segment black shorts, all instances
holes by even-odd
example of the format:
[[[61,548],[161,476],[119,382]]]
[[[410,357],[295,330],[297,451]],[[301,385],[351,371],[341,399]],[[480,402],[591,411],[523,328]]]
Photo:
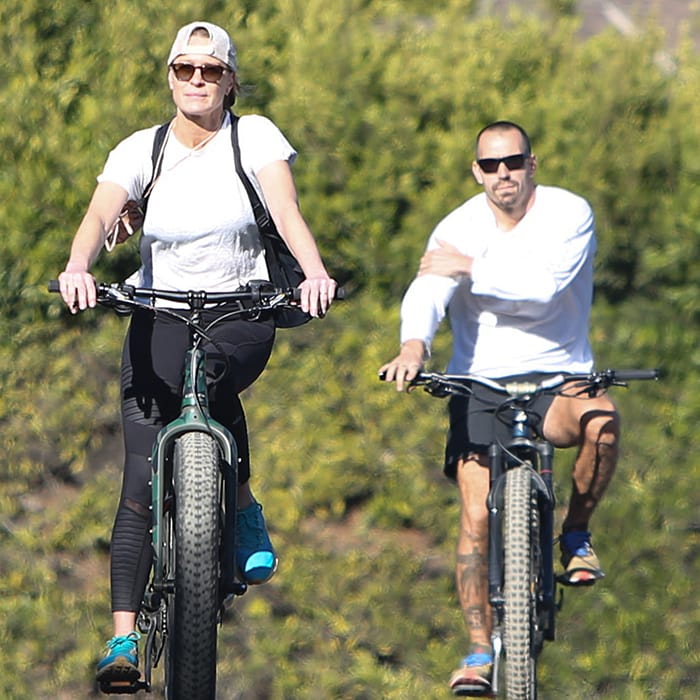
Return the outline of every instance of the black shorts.
[[[508,442],[511,436],[510,414],[506,412],[499,416],[495,416],[496,407],[507,397],[479,384],[472,384],[474,393],[471,397],[452,396],[449,401],[449,427],[446,444],[444,470],[446,477],[456,481],[456,471],[459,460],[464,460],[470,453],[487,454],[489,445],[497,441]],[[541,436],[541,430],[544,418],[554,398],[552,395],[541,395],[531,404],[530,425],[536,435]],[[496,379],[500,384],[511,380],[530,381],[538,382],[547,377],[555,376],[556,373],[529,373]]]

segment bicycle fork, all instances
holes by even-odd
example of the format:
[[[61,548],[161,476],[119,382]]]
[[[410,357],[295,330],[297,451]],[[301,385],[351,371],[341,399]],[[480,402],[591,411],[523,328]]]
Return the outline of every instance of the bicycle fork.
[[[493,612],[492,647],[494,656],[493,685],[494,696],[498,693],[499,668],[503,652],[503,631],[505,611],[504,582],[504,559],[503,536],[505,512],[504,499],[506,472],[512,468],[526,468],[530,471],[531,493],[536,497],[539,515],[539,546],[541,558],[541,582],[537,594],[538,622],[543,640],[554,640],[555,592],[555,580],[553,570],[553,524],[555,504],[552,479],[554,449],[548,442],[533,442],[523,437],[518,447],[522,449],[521,460],[507,459],[502,447],[493,443],[489,448],[490,491],[487,499],[488,519],[488,585],[489,601]],[[535,470],[531,465],[539,462],[539,471]]]
[[[156,631],[168,629],[162,605],[165,596],[175,594],[175,584],[171,572],[167,571],[167,548],[172,544],[164,540],[164,515],[169,467],[175,441],[182,434],[194,431],[206,432],[215,438],[219,447],[224,491],[223,496],[224,514],[221,566],[221,600],[231,594],[239,595],[246,589],[244,584],[235,585],[235,522],[237,506],[238,453],[235,441],[229,430],[209,416],[206,377],[206,355],[202,349],[196,348],[187,352],[180,415],[161,429],[155,441],[151,457],[152,475],[151,485],[152,501],[152,525],[153,569],[150,586],[146,592],[142,606],[140,628],[146,635],[146,647],[143,688],[150,692],[152,666],[157,664],[163,648],[155,646]]]

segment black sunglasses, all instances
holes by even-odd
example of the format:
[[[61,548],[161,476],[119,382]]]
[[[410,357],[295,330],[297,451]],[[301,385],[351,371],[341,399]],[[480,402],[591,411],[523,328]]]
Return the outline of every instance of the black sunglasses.
[[[227,69],[219,65],[200,65],[196,66],[188,63],[172,63],[171,67],[177,80],[182,81],[189,81],[193,76],[196,70],[199,69],[202,77],[205,82],[212,83],[218,83]]]
[[[507,156],[500,158],[486,158],[478,159],[477,163],[483,172],[490,174],[497,172],[501,163],[503,163],[509,171],[518,170],[525,168],[526,160],[530,157],[529,154],[521,153]]]

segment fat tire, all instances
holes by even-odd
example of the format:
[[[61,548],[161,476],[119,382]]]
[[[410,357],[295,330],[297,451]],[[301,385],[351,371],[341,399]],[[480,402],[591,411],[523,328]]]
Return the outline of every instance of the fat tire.
[[[216,692],[216,663],[220,534],[219,503],[220,476],[218,446],[213,437],[203,432],[190,432],[182,435],[175,442],[173,459],[175,502],[176,557],[174,609],[170,634],[172,684],[168,684],[171,700],[214,700]]]
[[[538,561],[539,522],[536,501],[533,493],[530,468],[523,466],[510,469],[506,474],[504,551],[505,565],[504,595],[505,601],[505,632],[504,636],[506,660],[505,671],[506,699],[511,700],[533,700],[537,697],[536,676],[536,660],[537,656],[535,638]]]

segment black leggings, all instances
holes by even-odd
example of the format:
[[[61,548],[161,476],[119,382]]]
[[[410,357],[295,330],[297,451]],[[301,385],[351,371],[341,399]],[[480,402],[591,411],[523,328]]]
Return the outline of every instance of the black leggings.
[[[135,312],[132,318],[123,349],[121,379],[122,413],[125,455],[122,491],[112,534],[111,555],[112,611],[138,611],[153,560],[149,532],[151,521],[149,509],[151,498],[149,483],[151,474],[150,458],[153,443],[159,430],[179,414],[184,352],[189,343],[189,329],[185,324],[163,315],[154,318],[150,312]],[[275,333],[274,321],[227,320],[213,328],[210,335],[218,346],[206,345],[209,371],[218,375],[223,366],[222,352],[228,359],[231,371],[211,390],[211,415],[231,431],[237,443],[239,455],[239,483],[245,483],[250,477],[249,446],[244,412],[238,394],[253,383],[261,374],[271,354]],[[220,310],[204,311],[205,323],[221,314]]]

